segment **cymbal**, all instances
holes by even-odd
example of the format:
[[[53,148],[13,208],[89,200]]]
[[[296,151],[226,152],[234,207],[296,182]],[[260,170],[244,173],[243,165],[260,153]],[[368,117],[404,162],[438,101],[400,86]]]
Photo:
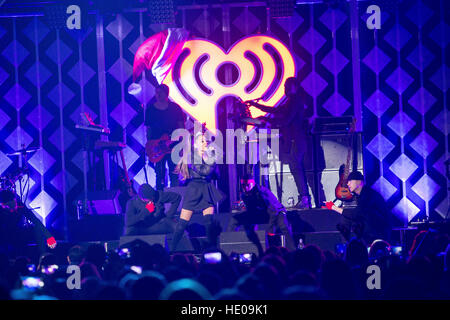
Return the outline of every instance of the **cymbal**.
[[[31,153],[41,149],[39,147],[35,147],[33,148],[25,148],[15,151],[11,153],[6,154],[7,156],[11,156],[22,155],[27,153]]]

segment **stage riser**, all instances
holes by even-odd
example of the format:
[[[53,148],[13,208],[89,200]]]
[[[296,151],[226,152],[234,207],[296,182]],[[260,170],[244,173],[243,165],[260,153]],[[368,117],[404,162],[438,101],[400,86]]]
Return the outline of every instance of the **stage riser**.
[[[300,236],[304,238],[304,244],[315,244],[324,249],[335,251],[336,244],[345,242],[337,231],[336,226],[342,218],[338,213],[324,209],[314,209],[299,211],[288,211],[287,218],[293,232],[296,245]],[[124,246],[137,238],[149,244],[161,244],[166,250],[171,243],[172,235],[168,235],[120,236],[123,222],[116,216],[90,216],[78,222],[77,230],[80,237],[71,241],[109,241],[113,240],[120,241],[119,245]],[[223,229],[220,238],[220,248],[226,252],[251,253],[257,251],[256,247],[248,240],[242,227],[235,232],[229,232],[229,227],[232,220],[232,213],[222,213],[214,216]],[[194,214],[187,228],[187,233],[190,237],[185,236],[181,241],[177,250],[181,252],[201,252],[206,244],[204,223],[202,214]],[[265,232],[267,225],[261,224],[256,226],[257,233],[264,249],[270,245],[280,245],[279,235],[270,238],[266,237]]]
[[[99,241],[118,240],[123,232],[123,215],[93,215],[84,218],[71,224],[70,234],[72,241]],[[336,225],[340,222],[341,216],[337,213],[324,209],[311,209],[313,210],[288,211],[287,216],[289,222],[292,226],[294,233],[329,231],[336,231]],[[205,235],[204,220],[202,214],[198,213],[193,215],[187,229],[192,237],[200,237]],[[227,213],[219,213],[214,216],[224,232],[229,231],[229,227],[233,220],[233,214]],[[265,227],[265,225],[258,225],[261,227]]]

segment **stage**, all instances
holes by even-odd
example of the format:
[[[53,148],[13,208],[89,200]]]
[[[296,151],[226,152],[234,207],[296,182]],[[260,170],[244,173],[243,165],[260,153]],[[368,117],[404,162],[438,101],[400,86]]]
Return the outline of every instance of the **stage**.
[[[335,227],[341,222],[342,217],[338,213],[325,209],[311,209],[309,210],[288,210],[287,215],[288,221],[293,234],[294,240],[297,246],[301,238],[303,245],[313,244],[324,250],[328,250],[334,253],[341,254],[346,241]],[[71,230],[71,243],[82,243],[86,245],[90,243],[100,243],[109,250],[114,250],[120,247],[125,247],[134,240],[139,239],[149,244],[161,244],[168,252],[172,235],[147,235],[123,236],[123,216],[90,216],[73,224]],[[235,231],[229,229],[233,213],[221,213],[214,215],[223,230],[219,238],[219,249],[223,250],[228,254],[232,252],[241,253],[257,253],[256,247],[248,240],[242,227]],[[191,220],[179,251],[200,254],[204,251],[203,245],[206,241],[202,214],[194,214]],[[392,245],[409,248],[415,235],[420,231],[417,225],[404,228],[395,228],[392,232]],[[271,246],[284,246],[284,241],[279,233],[268,235],[265,229],[268,225],[258,224],[255,228],[265,250]]]

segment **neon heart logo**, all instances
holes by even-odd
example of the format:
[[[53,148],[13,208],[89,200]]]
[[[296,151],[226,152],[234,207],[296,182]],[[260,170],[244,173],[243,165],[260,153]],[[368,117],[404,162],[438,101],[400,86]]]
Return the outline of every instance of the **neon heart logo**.
[[[206,123],[206,127],[215,135],[217,127],[217,105],[220,100],[227,96],[237,97],[245,101],[262,97],[262,103],[269,106],[275,106],[284,96],[284,83],[287,78],[295,76],[295,64],[291,54],[284,44],[272,37],[259,35],[245,38],[237,42],[226,52],[219,46],[211,41],[199,39],[187,41],[184,45],[182,51],[174,65],[163,81],[170,89],[170,97],[185,110],[188,114],[201,123]],[[231,64],[238,73],[237,80],[230,84],[221,82],[218,71],[226,64]],[[252,107],[250,110],[252,117],[262,116],[266,113]]]

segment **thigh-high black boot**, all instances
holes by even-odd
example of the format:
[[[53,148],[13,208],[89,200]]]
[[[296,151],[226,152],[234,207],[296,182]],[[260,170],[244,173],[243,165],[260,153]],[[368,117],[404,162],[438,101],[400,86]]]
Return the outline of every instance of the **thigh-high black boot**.
[[[219,234],[220,234],[220,227],[214,219],[213,215],[211,214],[206,214],[208,215],[204,215],[204,219],[206,231],[206,235],[208,240],[208,246],[211,248],[217,248],[218,243],[217,239]]]

